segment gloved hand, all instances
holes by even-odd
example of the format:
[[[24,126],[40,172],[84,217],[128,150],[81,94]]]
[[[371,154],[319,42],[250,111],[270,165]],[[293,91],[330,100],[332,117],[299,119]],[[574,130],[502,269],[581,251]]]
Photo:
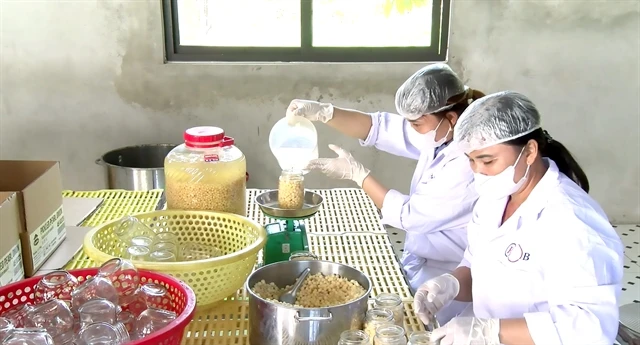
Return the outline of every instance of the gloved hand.
[[[361,163],[357,162],[353,156],[350,153],[335,145],[329,145],[329,148],[335,152],[338,156],[337,158],[322,158],[313,160],[308,164],[307,168],[320,170],[329,177],[340,179],[347,179],[355,181],[362,188],[362,183],[369,174],[370,170],[365,168]]]
[[[456,277],[450,274],[443,274],[429,280],[420,286],[417,291],[414,298],[414,310],[424,324],[427,324],[441,308],[453,300],[458,294],[460,289],[460,285]]]
[[[500,345],[499,337],[500,325],[499,319],[483,319],[472,317],[455,317],[444,326],[436,329],[432,332],[431,339],[433,341],[440,339],[440,345]]]
[[[290,104],[286,112],[286,118],[292,118],[296,116],[300,116],[312,121],[320,121],[325,123],[332,119],[334,109],[332,104],[328,103],[322,103],[314,101],[294,99]]]

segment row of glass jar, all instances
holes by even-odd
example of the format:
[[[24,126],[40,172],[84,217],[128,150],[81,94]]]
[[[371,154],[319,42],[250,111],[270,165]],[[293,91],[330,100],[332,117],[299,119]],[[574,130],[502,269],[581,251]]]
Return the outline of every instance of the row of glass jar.
[[[409,335],[409,341],[405,336],[405,332],[403,328],[395,325],[390,325],[378,328],[373,343],[366,332],[358,330],[351,330],[343,332],[337,345],[423,345],[438,345],[439,342],[431,339],[431,333],[427,331],[418,331],[414,332]]]
[[[438,343],[430,341],[430,332],[415,332],[410,335],[408,344],[404,328],[404,306],[401,298],[397,294],[385,293],[380,293],[374,300],[373,308],[367,312],[364,332],[356,331],[352,333],[344,332],[342,340],[344,341],[339,345],[352,345],[369,344],[370,340],[375,345],[434,345]]]

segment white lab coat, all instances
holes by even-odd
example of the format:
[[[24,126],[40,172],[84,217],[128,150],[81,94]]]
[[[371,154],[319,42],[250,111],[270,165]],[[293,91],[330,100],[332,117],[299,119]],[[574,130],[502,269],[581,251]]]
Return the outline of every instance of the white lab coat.
[[[397,115],[386,113],[373,113],[372,118],[372,127],[366,140],[360,142],[364,146],[373,146],[389,153],[418,161],[411,183],[410,195],[405,195],[395,190],[390,190],[385,197],[381,211],[383,223],[406,231],[404,254],[401,262],[413,291],[430,278],[453,271],[461,261],[467,244],[466,226],[470,222],[473,207],[478,196],[473,185],[473,174],[467,158],[455,143],[451,142],[434,156],[435,149],[424,146],[424,137],[418,134],[405,119]],[[443,324],[463,310],[469,304],[455,301],[437,315],[439,322]]]
[[[576,184],[559,171],[555,163],[547,159],[549,168],[527,199],[505,223],[500,225],[507,198],[497,201],[480,197],[468,228],[469,246],[460,265],[470,267],[472,276],[473,314],[479,318],[525,318],[532,338],[536,344],[613,344],[616,338],[619,315],[617,301],[622,288],[623,260],[623,245],[600,206]]]

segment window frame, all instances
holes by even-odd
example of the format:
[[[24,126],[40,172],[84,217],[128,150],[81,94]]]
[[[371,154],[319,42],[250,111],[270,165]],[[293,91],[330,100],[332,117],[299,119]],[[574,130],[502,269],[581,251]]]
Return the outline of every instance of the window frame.
[[[450,12],[451,0],[432,0],[431,41],[431,47],[312,47],[312,0],[300,0],[301,12],[301,47],[231,47],[209,46],[191,46],[181,45],[179,41],[179,30],[177,0],[161,0],[163,8],[163,20],[165,44],[165,62],[322,62],[351,63],[360,62],[364,63],[379,62],[446,62],[449,34]]]

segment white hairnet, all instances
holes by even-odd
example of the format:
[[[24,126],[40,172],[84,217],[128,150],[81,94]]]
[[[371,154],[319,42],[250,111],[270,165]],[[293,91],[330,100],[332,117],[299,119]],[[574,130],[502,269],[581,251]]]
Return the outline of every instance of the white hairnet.
[[[461,149],[467,153],[512,140],[530,133],[541,127],[539,113],[534,104],[525,96],[519,93],[511,91],[505,91],[485,96],[472,103],[463,113],[455,126],[454,139]]]
[[[432,64],[421,69],[408,78],[398,89],[395,98],[395,103],[397,112],[409,120],[415,120],[426,114],[430,114],[450,109],[454,104],[447,105],[447,101],[452,97],[463,93],[468,89],[449,66],[445,64]]]

